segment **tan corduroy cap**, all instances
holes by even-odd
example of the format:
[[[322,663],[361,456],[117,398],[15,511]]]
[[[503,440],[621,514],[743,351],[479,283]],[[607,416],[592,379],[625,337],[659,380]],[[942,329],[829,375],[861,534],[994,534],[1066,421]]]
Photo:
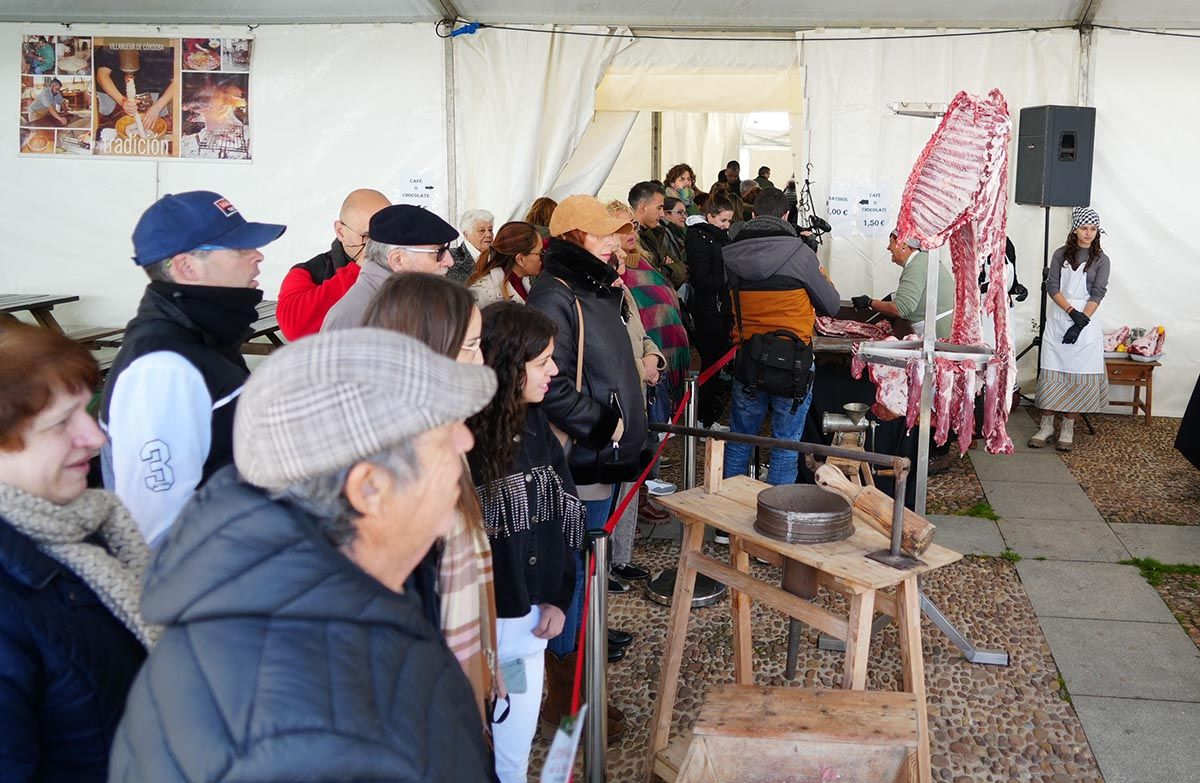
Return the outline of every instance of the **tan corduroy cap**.
[[[581,230],[589,234],[604,236],[620,233],[631,233],[633,229],[632,223],[610,216],[602,203],[592,195],[571,195],[559,203],[552,213],[549,228],[551,236],[559,237],[572,230]]]
[[[234,459],[239,472],[248,483],[271,491],[345,468],[441,425],[465,419],[482,409],[496,392],[496,377],[489,367],[460,363],[436,353],[412,337],[384,329],[356,328],[307,337],[278,350],[250,375],[239,398],[234,425]]]

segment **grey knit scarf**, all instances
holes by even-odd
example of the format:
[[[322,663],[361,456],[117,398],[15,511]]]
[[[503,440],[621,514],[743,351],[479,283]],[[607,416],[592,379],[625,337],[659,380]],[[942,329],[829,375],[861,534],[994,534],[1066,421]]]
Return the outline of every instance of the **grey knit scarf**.
[[[129,513],[114,494],[98,490],[88,490],[69,504],[59,505],[0,482],[0,516],[13,527],[33,540],[39,550],[69,569],[87,583],[113,615],[149,649],[161,633],[162,627],[146,623],[140,612],[142,579],[149,557],[148,547]],[[105,546],[99,546],[85,539],[97,534]]]

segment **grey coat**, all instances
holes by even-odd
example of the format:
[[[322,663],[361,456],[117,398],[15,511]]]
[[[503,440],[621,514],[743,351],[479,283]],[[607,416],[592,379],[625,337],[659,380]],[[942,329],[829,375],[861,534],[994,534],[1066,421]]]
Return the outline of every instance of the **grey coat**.
[[[362,264],[361,271],[356,281],[337,303],[329,310],[321,328],[321,332],[359,327],[370,303],[383,284],[394,273],[376,263],[367,261]]]

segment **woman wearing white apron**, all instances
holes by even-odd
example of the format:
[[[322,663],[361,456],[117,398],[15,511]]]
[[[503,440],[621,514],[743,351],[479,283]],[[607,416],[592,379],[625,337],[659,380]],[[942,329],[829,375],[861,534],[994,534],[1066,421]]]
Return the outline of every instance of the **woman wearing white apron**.
[[[1043,414],[1038,432],[1029,440],[1029,447],[1041,448],[1054,439],[1055,413],[1063,414],[1056,449],[1069,452],[1073,447],[1073,431],[1076,414],[1100,411],[1107,405],[1108,390],[1103,353],[1103,336],[1100,326],[1092,318],[1106,292],[1111,263],[1100,247],[1100,217],[1093,209],[1076,207],[1073,211],[1072,226],[1066,244],[1054,252],[1046,284],[1046,293],[1056,305],[1047,316],[1040,352],[1041,361],[1035,402]]]

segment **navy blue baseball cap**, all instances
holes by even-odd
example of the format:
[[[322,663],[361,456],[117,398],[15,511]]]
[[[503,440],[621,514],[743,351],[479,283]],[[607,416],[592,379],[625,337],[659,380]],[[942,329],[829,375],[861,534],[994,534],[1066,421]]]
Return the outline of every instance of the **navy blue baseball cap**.
[[[210,191],[192,191],[163,196],[143,213],[133,231],[134,261],[140,267],[159,262],[184,252],[202,248],[250,249],[265,246],[279,237],[286,229],[285,225],[248,222],[227,198]]]

